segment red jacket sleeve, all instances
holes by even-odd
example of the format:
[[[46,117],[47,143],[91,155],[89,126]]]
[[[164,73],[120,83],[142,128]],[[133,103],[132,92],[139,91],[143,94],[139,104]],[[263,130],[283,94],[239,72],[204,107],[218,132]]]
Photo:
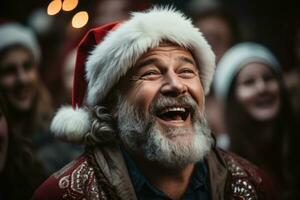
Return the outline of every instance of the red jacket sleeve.
[[[85,156],[82,156],[75,160],[48,178],[35,192],[31,200],[58,200],[65,199],[72,200],[89,199],[93,197],[93,195],[97,195],[97,186],[94,171],[92,167],[90,167]]]

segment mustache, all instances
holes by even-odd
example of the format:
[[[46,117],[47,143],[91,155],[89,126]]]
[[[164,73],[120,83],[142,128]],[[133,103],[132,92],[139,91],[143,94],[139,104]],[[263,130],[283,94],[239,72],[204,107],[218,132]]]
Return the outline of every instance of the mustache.
[[[152,103],[150,106],[150,112],[153,114],[157,113],[158,111],[163,109],[167,107],[177,106],[181,106],[189,109],[190,112],[193,116],[195,112],[199,110],[199,106],[198,105],[192,97],[183,95],[183,96],[176,97],[172,97],[159,95]]]

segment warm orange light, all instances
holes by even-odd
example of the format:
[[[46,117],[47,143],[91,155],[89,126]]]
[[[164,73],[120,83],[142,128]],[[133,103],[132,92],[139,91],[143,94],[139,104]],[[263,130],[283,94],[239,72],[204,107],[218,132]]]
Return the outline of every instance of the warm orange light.
[[[73,16],[72,21],[72,27],[77,28],[81,28],[87,24],[89,17],[87,12],[85,11],[81,11],[77,13]]]
[[[56,14],[61,10],[62,4],[61,0],[54,0],[50,2],[48,6],[47,11],[48,15],[54,15]]]
[[[74,9],[78,4],[78,0],[64,0],[63,2],[62,9],[65,11],[70,11]]]

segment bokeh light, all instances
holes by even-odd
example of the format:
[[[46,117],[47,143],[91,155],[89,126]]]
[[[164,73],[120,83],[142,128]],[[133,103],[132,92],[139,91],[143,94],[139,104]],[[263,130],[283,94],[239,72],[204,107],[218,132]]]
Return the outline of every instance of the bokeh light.
[[[86,25],[89,19],[89,16],[87,12],[85,11],[81,11],[77,13],[73,16],[72,21],[72,27],[77,28],[81,28]]]
[[[60,0],[55,0],[51,1],[48,5],[47,10],[47,14],[50,15],[55,15],[61,10],[62,6],[62,1]]]
[[[76,8],[78,4],[78,0],[64,0],[62,5],[62,9],[65,11],[70,11]]]

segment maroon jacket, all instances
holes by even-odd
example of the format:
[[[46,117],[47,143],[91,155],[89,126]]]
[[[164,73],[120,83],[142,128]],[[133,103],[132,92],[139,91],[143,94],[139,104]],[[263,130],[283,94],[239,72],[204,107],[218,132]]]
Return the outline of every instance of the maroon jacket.
[[[102,150],[96,149],[86,153],[47,179],[36,191],[32,200],[57,200],[61,199],[76,200],[120,199],[129,200],[135,200],[136,198],[133,187],[130,180],[123,157],[117,148],[103,148]],[[213,149],[206,159],[208,165],[210,181],[211,196],[213,200],[222,200],[229,199],[240,200],[249,199],[256,200],[254,199],[272,200],[277,199],[272,190],[272,186],[268,178],[255,166],[249,162],[233,154],[217,149]]]

